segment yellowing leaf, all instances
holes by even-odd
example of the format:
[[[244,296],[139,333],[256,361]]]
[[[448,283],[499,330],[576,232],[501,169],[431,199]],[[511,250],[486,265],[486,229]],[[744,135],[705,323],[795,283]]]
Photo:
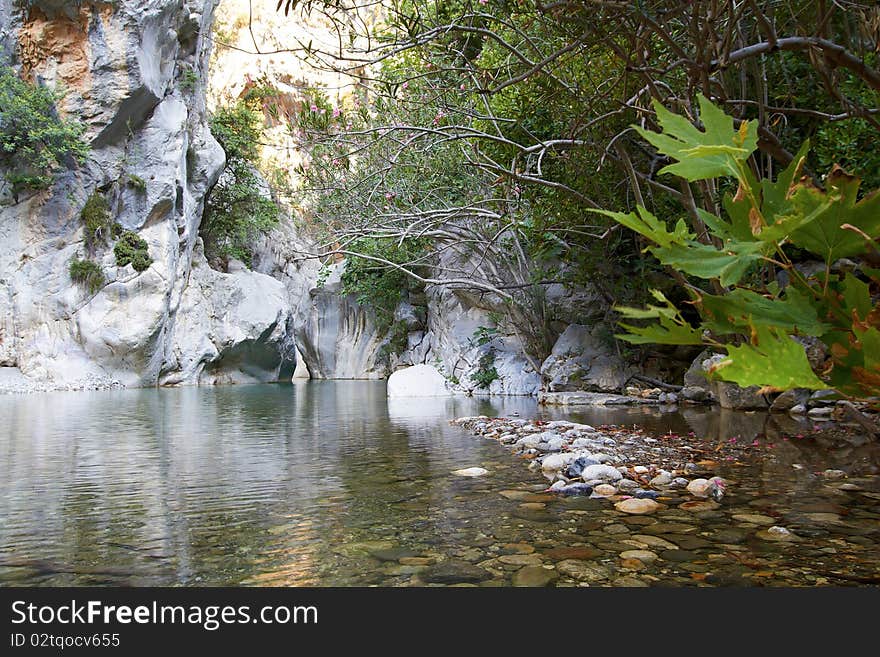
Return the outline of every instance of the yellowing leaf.
[[[690,345],[701,344],[702,340],[700,331],[692,327],[681,315],[677,308],[658,290],[652,290],[653,295],[663,306],[650,305],[645,309],[641,309],[619,306],[614,309],[629,319],[657,319],[659,323],[643,327],[633,325],[621,322],[620,325],[630,333],[624,334],[619,334],[615,337],[634,344],[643,344],[650,343]]]
[[[738,177],[742,169],[740,163],[745,161],[757,148],[757,121],[744,121],[738,130],[733,128],[733,119],[703,96],[698,94],[699,114],[705,130],[700,130],[683,117],[672,113],[655,100],[653,104],[662,133],[645,130],[638,126],[634,126],[641,136],[657,148],[659,152],[676,160],[674,164],[665,167],[659,172],[680,176],[689,181],[703,180],[723,176]]]
[[[757,209],[752,206],[749,210],[749,223],[752,235],[755,236],[759,235],[766,224]]]

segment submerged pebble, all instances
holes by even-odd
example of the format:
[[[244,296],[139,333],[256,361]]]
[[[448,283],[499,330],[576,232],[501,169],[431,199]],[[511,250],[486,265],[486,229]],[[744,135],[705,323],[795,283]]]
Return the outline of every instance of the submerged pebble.
[[[698,456],[678,448],[690,442],[677,435],[651,438],[638,428],[605,427],[586,433],[557,420],[551,428],[565,439],[558,452],[529,453],[522,443],[507,443],[516,452],[529,459],[552,483],[547,491],[555,496],[535,517],[513,511],[513,519],[535,544],[548,560],[557,561],[557,570],[544,572],[548,564],[527,560],[529,571],[515,577],[520,586],[649,585],[656,583],[687,585],[811,585],[870,580],[880,568],[880,555],[874,548],[880,535],[880,468],[861,479],[829,464],[816,468],[808,454],[795,451],[802,437],[761,441],[736,438],[725,442],[720,452],[713,443]],[[528,433],[519,426],[506,426],[507,419],[487,419],[479,430],[467,420],[459,423],[486,437],[539,434],[550,428],[534,420]],[[801,469],[775,465],[779,457],[788,457],[790,451]],[[857,500],[860,515],[857,519],[847,508]],[[519,564],[505,563],[504,568],[520,568]]]

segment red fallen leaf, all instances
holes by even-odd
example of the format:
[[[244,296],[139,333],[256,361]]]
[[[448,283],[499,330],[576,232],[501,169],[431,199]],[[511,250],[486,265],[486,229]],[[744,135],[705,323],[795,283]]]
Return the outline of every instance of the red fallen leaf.
[[[705,573],[691,573],[690,576],[693,579],[697,581],[703,581],[707,578],[707,574]]]

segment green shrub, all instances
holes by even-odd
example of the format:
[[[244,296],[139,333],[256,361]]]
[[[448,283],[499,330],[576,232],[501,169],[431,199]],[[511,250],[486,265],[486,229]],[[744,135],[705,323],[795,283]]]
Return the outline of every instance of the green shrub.
[[[97,264],[90,260],[86,259],[74,259],[70,262],[69,269],[69,273],[71,280],[75,283],[83,286],[92,294],[96,293],[105,283],[105,278],[101,269]]]
[[[733,178],[738,183],[736,194],[724,197],[725,218],[700,210],[700,215],[716,242],[703,244],[681,219],[672,227],[642,207],[630,214],[603,212],[651,241],[648,249],[662,264],[714,285],[712,292],[689,285],[690,303],[700,315],[696,327],[659,291],[653,291],[658,304],[645,309],[617,308],[629,320],[657,320],[651,325],[620,324],[630,332],[619,337],[632,343],[703,344],[728,353],[713,369],[710,375],[742,386],[759,385],[767,392],[798,388],[833,388],[845,395],[866,399],[880,395],[880,305],[870,289],[880,287],[880,271],[867,265],[877,253],[876,239],[880,238],[880,193],[859,194],[860,180],[836,167],[824,179],[825,189],[818,189],[802,172],[809,146],[805,143],[776,181],[756,179],[747,161],[757,147],[757,121],[742,122],[736,130],[732,119],[702,96],[698,97],[703,132],[654,102],[662,134],[636,128],[658,151],[675,162],[661,170],[695,182],[711,178]],[[790,336],[821,340],[830,356],[815,372],[801,343]],[[799,267],[796,256],[820,262],[818,270]],[[842,268],[832,267],[837,260],[848,263]],[[752,275],[759,269],[765,276]]]
[[[191,68],[186,68],[182,73],[179,85],[181,90],[188,93],[194,91],[198,83],[199,79],[197,72]]]
[[[146,193],[147,188],[147,184],[145,180],[137,175],[131,174],[127,174],[127,184],[134,189],[140,193]]]
[[[47,189],[52,183],[56,172],[63,166],[69,168],[84,162],[89,152],[89,146],[81,140],[86,127],[76,121],[63,119],[58,116],[56,104],[64,95],[45,87],[29,83],[19,78],[10,66],[0,66],[0,164],[5,170],[5,177],[16,193],[23,189]]]
[[[392,328],[395,310],[414,281],[410,276],[394,266],[365,257],[349,256],[346,262],[345,269],[341,277],[342,293],[354,295],[358,304],[370,308],[380,334],[386,333]],[[423,241],[410,239],[400,243],[394,239],[362,239],[355,241],[348,246],[347,250],[366,256],[381,258],[402,266],[413,262],[423,255],[426,247]],[[413,270],[413,266],[408,264],[407,269]]]
[[[261,116],[244,102],[240,102],[233,106],[218,109],[211,118],[211,130],[226,152],[227,158],[226,168],[208,197],[200,230],[209,259],[222,258],[237,258],[250,266],[253,255],[253,243],[258,236],[267,232],[277,225],[279,220],[279,209],[275,202],[263,196],[258,173],[254,165],[258,162],[262,122]]]
[[[478,361],[478,369],[470,375],[471,380],[476,384],[478,388],[488,388],[492,382],[500,378],[495,365],[495,351],[491,347],[486,353],[482,355]]]
[[[109,232],[112,230],[109,204],[101,192],[95,191],[88,198],[82,210],[80,215],[85,231],[85,243],[92,249],[99,241],[105,241]]]
[[[152,260],[148,254],[148,243],[136,233],[132,231],[124,231],[114,247],[114,254],[116,258],[117,266],[123,267],[130,263],[137,272],[143,272],[152,264]]]

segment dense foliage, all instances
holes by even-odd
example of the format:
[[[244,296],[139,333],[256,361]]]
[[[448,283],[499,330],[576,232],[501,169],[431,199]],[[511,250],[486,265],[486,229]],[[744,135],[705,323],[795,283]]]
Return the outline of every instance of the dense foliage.
[[[114,253],[116,260],[117,266],[123,267],[129,264],[138,272],[143,272],[153,263],[148,253],[148,243],[136,233],[132,231],[123,231],[114,247]]]
[[[212,132],[226,152],[227,160],[226,167],[208,197],[200,230],[209,260],[220,264],[233,257],[250,266],[253,254],[253,244],[256,238],[278,224],[279,208],[267,194],[255,165],[258,160],[262,120],[261,115],[244,100],[232,106],[220,108],[212,115],[210,123]]]
[[[534,365],[546,356],[561,327],[575,321],[595,323],[598,304],[554,303],[559,288],[593,291],[609,305],[636,306],[651,300],[652,289],[674,304],[692,300],[689,290],[703,286],[697,273],[645,255],[646,237],[621,228],[612,215],[587,212],[596,209],[638,209],[673,225],[694,244],[719,248],[724,240],[711,223],[747,175],[750,182],[778,180],[794,170],[815,180],[838,163],[871,188],[880,184],[880,163],[873,145],[880,133],[880,7],[868,2],[828,3],[802,0],[602,2],[531,3],[514,0],[392,0],[376,3],[308,0],[287,3],[286,10],[321,13],[337,27],[343,49],[293,43],[290,48],[318,67],[351,76],[355,91],[334,101],[314,90],[290,125],[312,157],[303,168],[303,197],[326,241],[321,257],[353,256],[359,246],[379,238],[386,247],[381,257],[423,283],[469,290],[499,314],[498,330],[517,333]],[[666,166],[676,155],[638,135],[670,120],[661,108],[673,109],[677,128],[704,125],[700,93],[732,116],[733,127],[747,126],[737,172],[711,167],[698,176]],[[799,266],[818,254],[809,247],[788,241],[780,247],[788,260],[761,251],[729,255],[730,271],[709,276],[706,292],[733,303],[732,280],[773,296],[767,258]],[[410,261],[393,253],[412,236],[428,240],[431,249]],[[682,321],[697,323],[697,309],[684,306]],[[851,370],[838,362],[831,379]],[[809,139],[813,149],[797,151]]]
[[[746,386],[759,385],[768,391],[834,388],[846,395],[866,398],[880,394],[880,269],[880,254],[876,241],[880,236],[880,190],[860,196],[860,179],[836,167],[825,177],[823,189],[801,175],[808,156],[806,143],[775,181],[756,178],[747,163],[757,144],[757,121],[742,122],[736,129],[732,118],[700,96],[700,130],[656,103],[655,107],[662,132],[638,130],[659,152],[674,160],[662,171],[692,181],[729,177],[737,181],[736,193],[723,197],[724,215],[699,212],[713,239],[703,243],[681,218],[673,227],[641,206],[630,214],[603,212],[651,241],[648,249],[661,263],[696,278],[715,283],[716,294],[689,284],[690,305],[699,312],[700,323],[694,327],[658,289],[653,294],[661,304],[647,309],[619,308],[627,319],[657,319],[649,326],[622,325],[630,331],[621,338],[635,343],[706,344],[727,350],[728,357],[712,367],[714,376]],[[802,339],[819,338],[828,356],[813,372]]]
[[[74,283],[81,285],[91,293],[94,294],[105,284],[105,277],[100,267],[93,261],[86,259],[74,259],[70,261],[69,270],[69,276]]]
[[[378,332],[385,335],[392,328],[395,310],[409,289],[416,290],[421,286],[396,265],[413,261],[418,253],[424,253],[424,246],[414,240],[401,245],[390,243],[386,240],[372,239],[355,241],[350,246],[353,252],[361,255],[350,260],[347,264],[341,278],[343,294],[353,294],[358,304],[369,307],[376,323]]]
[[[92,251],[98,243],[105,241],[111,234],[113,223],[111,218],[109,205],[105,196],[100,191],[94,191],[87,199],[81,211],[80,216],[84,228],[85,244]]]
[[[56,105],[64,95],[37,84],[27,82],[18,77],[11,67],[0,64],[0,164],[4,169],[5,178],[12,186],[14,193],[26,189],[45,189],[51,185],[57,172],[62,168],[70,168],[84,162],[90,150],[82,138],[85,128],[80,122],[59,117]]]

